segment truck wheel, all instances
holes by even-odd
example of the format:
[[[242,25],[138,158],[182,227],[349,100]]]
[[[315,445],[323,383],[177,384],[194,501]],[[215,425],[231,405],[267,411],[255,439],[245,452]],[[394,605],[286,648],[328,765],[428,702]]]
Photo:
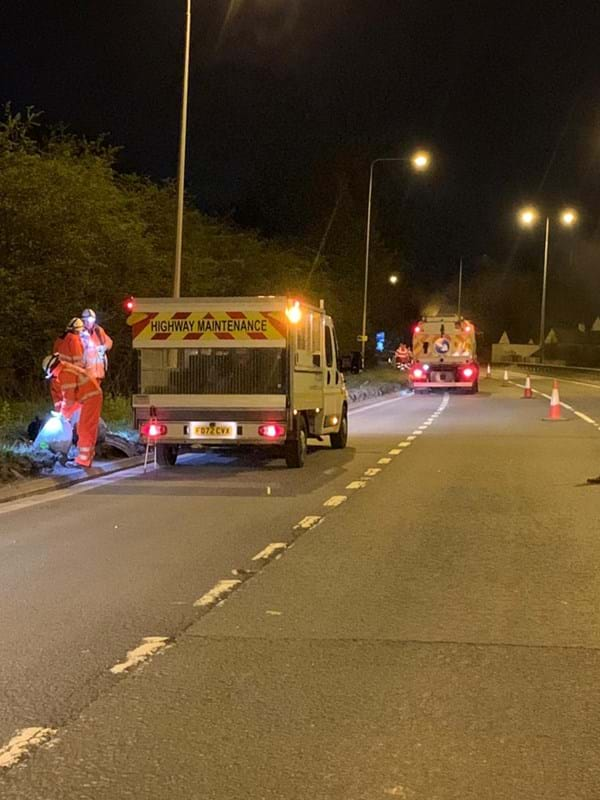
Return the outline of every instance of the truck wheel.
[[[477,394],[479,390],[478,381],[476,381],[472,386],[470,392],[472,394]]]
[[[332,449],[343,449],[347,446],[348,432],[348,420],[346,407],[344,407],[342,414],[342,418],[340,423],[339,430],[335,433],[330,434],[330,441]]]
[[[287,440],[285,444],[285,460],[288,468],[300,468],[304,466],[307,450],[307,434],[305,421],[303,416],[297,415],[295,437]]]
[[[158,444],[156,446],[156,453],[157,463],[161,466],[175,466],[178,454],[178,445]]]

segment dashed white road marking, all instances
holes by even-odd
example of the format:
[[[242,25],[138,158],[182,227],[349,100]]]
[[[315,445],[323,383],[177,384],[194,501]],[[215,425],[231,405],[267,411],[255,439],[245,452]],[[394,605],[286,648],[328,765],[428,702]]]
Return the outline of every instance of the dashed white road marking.
[[[412,436],[417,437],[415,436],[419,436],[423,434],[423,431],[419,429],[417,429],[412,432]],[[409,438],[411,437],[406,437]]]
[[[287,543],[281,542],[274,542],[276,543],[271,543],[253,557],[252,560],[255,561],[269,559],[273,554],[286,549],[287,547]]]
[[[316,525],[322,520],[321,516],[312,515],[310,516],[306,516],[298,523],[294,527],[294,529],[299,529],[308,530]]]
[[[194,607],[206,607],[216,603],[222,599],[241,583],[241,581],[236,579],[226,579],[220,581],[211,589],[200,598],[194,602]]]
[[[389,455],[393,455],[395,456],[401,454],[402,450],[399,448],[394,448],[389,451],[388,452]]]
[[[364,475],[368,477],[375,477],[380,471],[381,473],[381,468],[367,468],[369,469],[365,470]]]
[[[158,651],[166,647],[168,641],[168,637],[158,636],[151,636],[143,639],[141,644],[136,648],[128,652],[125,660],[111,667],[110,672],[114,674],[120,674],[136,666],[149,658]],[[234,582],[239,584],[239,581]]]
[[[383,457],[379,459],[377,463],[380,464],[384,465],[389,464],[392,460],[391,458],[387,457]]]
[[[340,495],[336,495],[331,497],[322,504],[326,507],[336,507],[340,505],[347,500],[347,496]]]
[[[411,442],[409,441],[404,441],[406,442],[402,442],[398,443],[397,447],[400,448],[405,448],[410,446]],[[417,437],[412,437],[413,439]],[[412,438],[410,437],[409,437],[407,438]]]
[[[27,755],[32,748],[44,743],[57,733],[56,729],[41,727],[29,727],[17,731],[16,733],[4,747],[0,748],[0,769],[5,769],[11,767]]]
[[[365,480],[355,480],[348,484],[345,488],[348,489],[355,490],[363,488],[367,486],[368,482]]]
[[[411,435],[407,436],[407,442],[409,443],[413,441],[418,437],[412,433]]]

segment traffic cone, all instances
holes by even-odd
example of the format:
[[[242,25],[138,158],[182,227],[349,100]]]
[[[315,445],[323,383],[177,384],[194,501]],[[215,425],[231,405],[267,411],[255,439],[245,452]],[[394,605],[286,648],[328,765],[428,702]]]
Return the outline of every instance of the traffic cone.
[[[486,374],[486,378],[491,378],[491,366],[489,362],[487,365]]]
[[[548,421],[561,421],[561,413],[560,411],[561,407],[560,403],[559,394],[558,381],[554,380],[550,403],[550,410],[549,414]]]
[[[508,370],[506,369],[504,370],[502,386],[507,386],[509,385]]]
[[[521,399],[533,399],[533,394],[531,386],[531,380],[529,375],[527,374],[524,389],[524,393]]]

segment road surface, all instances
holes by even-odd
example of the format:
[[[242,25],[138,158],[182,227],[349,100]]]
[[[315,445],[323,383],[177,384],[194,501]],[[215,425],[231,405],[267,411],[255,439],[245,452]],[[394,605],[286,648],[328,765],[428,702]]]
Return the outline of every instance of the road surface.
[[[365,800],[375,798],[597,798],[600,794],[600,586],[599,487],[586,485],[586,477],[600,473],[600,388],[561,383],[565,422],[546,423],[548,399],[520,400],[521,389],[487,379],[479,396],[429,395],[388,400],[352,414],[350,446],[345,452],[316,447],[303,471],[286,470],[281,463],[195,455],[174,470],[141,475],[140,471],[0,509],[0,695],[0,795],[3,799],[260,798]],[[138,646],[156,651],[144,664],[136,665]],[[546,395],[552,383],[539,377],[533,386]]]

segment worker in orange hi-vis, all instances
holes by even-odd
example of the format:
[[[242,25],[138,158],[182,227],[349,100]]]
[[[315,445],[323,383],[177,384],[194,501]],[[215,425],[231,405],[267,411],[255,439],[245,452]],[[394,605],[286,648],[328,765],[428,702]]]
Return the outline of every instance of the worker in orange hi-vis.
[[[81,366],[63,361],[57,352],[43,360],[42,366],[48,378],[54,386],[51,390],[53,394],[61,398],[57,409],[65,419],[70,420],[77,411],[81,410],[78,426],[78,453],[74,463],[86,468],[92,466],[102,404],[102,391],[97,381],[89,376]]]
[[[53,353],[57,353],[62,363],[67,363],[82,367],[84,359],[84,344],[81,336],[84,330],[84,322],[79,318],[72,318],[66,327],[64,332],[55,340],[53,348]],[[59,406],[62,400],[62,396],[60,392],[56,387],[56,382],[50,381],[50,390],[55,409],[59,411]]]
[[[107,362],[107,352],[112,348],[113,340],[97,322],[95,311],[88,307],[82,313],[82,318],[84,329],[81,336],[84,350],[83,366],[89,376],[101,383],[106,374]]]

